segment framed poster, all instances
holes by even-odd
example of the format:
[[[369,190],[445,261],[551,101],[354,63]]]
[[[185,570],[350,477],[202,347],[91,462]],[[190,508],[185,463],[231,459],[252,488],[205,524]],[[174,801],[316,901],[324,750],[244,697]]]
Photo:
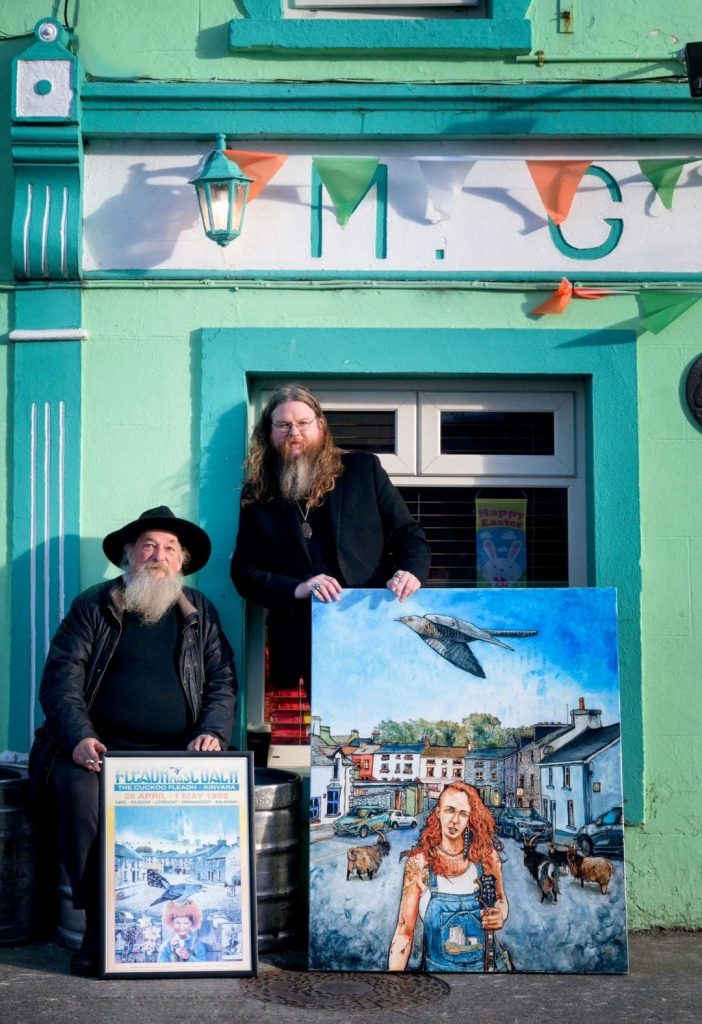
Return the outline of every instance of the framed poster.
[[[101,827],[103,977],[194,975],[251,975],[256,972],[257,957],[253,811],[253,765],[251,753],[141,753],[108,752],[104,754]]]
[[[616,594],[612,589],[422,589],[401,605],[385,590],[348,590],[336,604],[314,604],[310,827],[310,968],[320,970],[474,972],[624,973],[628,969],[624,864]]]

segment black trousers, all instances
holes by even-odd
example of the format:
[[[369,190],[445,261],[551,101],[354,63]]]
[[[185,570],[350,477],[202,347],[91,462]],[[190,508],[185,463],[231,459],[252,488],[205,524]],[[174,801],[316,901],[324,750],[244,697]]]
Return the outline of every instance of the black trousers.
[[[99,858],[99,815],[101,774],[89,771],[75,764],[69,756],[59,753],[56,757],[50,776],[51,796],[56,804],[58,824],[59,856],[68,876],[72,888],[73,904],[76,909],[85,909],[87,926],[97,926],[100,904],[99,881],[100,877]]]

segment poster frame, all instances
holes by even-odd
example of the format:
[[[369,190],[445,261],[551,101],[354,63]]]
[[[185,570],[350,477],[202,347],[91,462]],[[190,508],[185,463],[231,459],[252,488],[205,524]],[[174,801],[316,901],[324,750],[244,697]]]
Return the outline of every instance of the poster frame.
[[[108,751],[103,756],[100,826],[101,937],[101,973],[104,978],[251,976],[257,974],[257,937],[255,872],[254,777],[253,754],[239,751],[179,752]],[[131,914],[139,959],[129,961],[119,947],[117,917],[119,909],[118,849],[124,836],[117,823],[119,808],[154,808],[154,827],[160,809],[165,819],[176,808],[187,814],[187,807],[196,807],[201,815],[209,809],[226,825],[216,861],[216,880],[204,862],[206,846],[197,847],[197,832],[189,842],[169,843],[177,857],[159,849],[160,837],[145,833],[140,845],[153,846],[152,864],[138,866],[138,884],[130,886],[134,892],[152,885],[155,900],[150,900],[151,892],[142,898],[141,918]],[[203,927],[216,928],[229,936],[230,953],[218,949],[218,958],[195,962],[162,960],[168,954],[167,943],[184,945],[175,934],[166,937],[166,923],[158,911],[161,907],[183,905],[195,902]],[[222,893],[219,903],[211,904],[220,884]],[[235,826],[225,812],[236,809]],[[145,928],[152,928],[150,941],[143,941]],[[196,886],[192,893],[183,892],[183,884]],[[238,866],[238,879],[225,874]],[[157,918],[161,918],[161,934],[156,938]],[[200,910],[198,900],[206,899],[209,906]],[[172,900],[166,900],[170,887],[174,890]],[[153,919],[143,926],[139,923],[149,916]],[[158,912],[148,914],[155,903]]]

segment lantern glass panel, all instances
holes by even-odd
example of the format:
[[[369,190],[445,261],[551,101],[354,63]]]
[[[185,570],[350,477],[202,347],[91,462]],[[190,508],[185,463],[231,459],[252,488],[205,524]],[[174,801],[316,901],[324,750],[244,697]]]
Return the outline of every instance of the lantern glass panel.
[[[211,231],[210,214],[208,204],[208,188],[204,185],[197,185],[196,190],[203,224],[206,232]]]
[[[248,183],[234,183],[234,197],[232,222],[234,230],[240,230],[243,219],[245,206],[246,197],[248,192]]]
[[[231,208],[230,195],[231,183],[212,183],[210,187],[211,191],[212,223],[212,229],[215,231],[227,231],[231,230]]]

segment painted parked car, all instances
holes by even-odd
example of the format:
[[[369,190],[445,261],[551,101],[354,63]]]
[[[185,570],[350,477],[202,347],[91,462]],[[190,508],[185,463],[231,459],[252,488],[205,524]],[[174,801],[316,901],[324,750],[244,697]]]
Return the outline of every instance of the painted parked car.
[[[399,810],[390,810],[389,815],[390,824],[393,830],[401,828],[417,828],[417,820],[415,816],[409,815]]]
[[[624,835],[621,806],[615,806],[579,830],[576,837],[576,842],[581,852],[587,856],[598,853],[606,853],[623,855]]]
[[[353,808],[346,814],[334,821],[333,830],[335,835],[344,836],[359,836],[364,839],[370,832],[390,827],[390,820],[388,811],[380,808],[358,806]]]
[[[550,841],[553,837],[553,828],[550,822],[541,815],[532,807],[509,807],[504,809],[499,821],[499,833],[504,836],[513,838],[520,842],[538,836],[540,841]]]

